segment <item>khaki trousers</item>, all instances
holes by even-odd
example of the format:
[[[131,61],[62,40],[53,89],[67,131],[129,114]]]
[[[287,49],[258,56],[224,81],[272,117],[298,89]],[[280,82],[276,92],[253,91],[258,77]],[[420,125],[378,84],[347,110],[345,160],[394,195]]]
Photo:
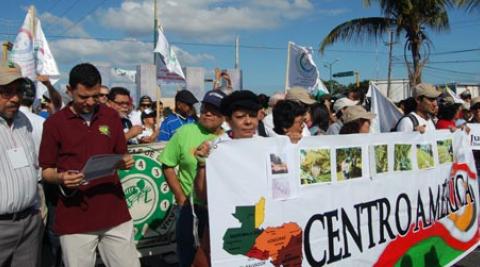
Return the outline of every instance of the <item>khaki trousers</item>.
[[[63,256],[64,263],[66,267],[91,267],[95,266],[96,256],[96,251],[97,247],[103,261],[106,266],[119,267],[135,267],[140,266],[139,255],[136,249],[133,237],[133,225],[132,221],[128,221],[112,228],[88,233],[61,235],[60,240]]]

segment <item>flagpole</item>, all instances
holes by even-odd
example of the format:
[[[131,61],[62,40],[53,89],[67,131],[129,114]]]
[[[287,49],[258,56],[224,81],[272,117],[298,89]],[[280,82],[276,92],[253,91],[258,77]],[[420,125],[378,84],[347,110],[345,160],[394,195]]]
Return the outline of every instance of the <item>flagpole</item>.
[[[285,79],[285,93],[289,88],[289,83],[288,74],[289,74],[290,58],[291,42],[288,42],[287,57]]]

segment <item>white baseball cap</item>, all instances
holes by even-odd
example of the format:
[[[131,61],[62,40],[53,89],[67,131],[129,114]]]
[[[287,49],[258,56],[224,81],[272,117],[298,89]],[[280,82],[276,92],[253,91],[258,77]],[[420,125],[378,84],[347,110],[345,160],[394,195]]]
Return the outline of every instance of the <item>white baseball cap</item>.
[[[355,101],[350,99],[346,97],[342,97],[344,98],[337,99],[334,104],[333,107],[334,111],[337,112],[341,110],[346,107],[353,106],[358,104],[358,101]]]

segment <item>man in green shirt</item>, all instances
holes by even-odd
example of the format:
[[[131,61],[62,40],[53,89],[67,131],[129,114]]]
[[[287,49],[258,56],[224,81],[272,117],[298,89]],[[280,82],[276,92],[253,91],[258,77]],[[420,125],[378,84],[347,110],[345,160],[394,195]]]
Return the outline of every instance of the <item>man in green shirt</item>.
[[[176,236],[177,246],[177,254],[180,267],[187,266],[191,266],[196,250],[193,233],[193,219],[192,208],[189,199],[192,194],[194,181],[197,171],[197,160],[193,152],[205,141],[211,141],[215,139],[223,133],[221,126],[224,120],[220,110],[221,101],[226,94],[218,90],[213,90],[206,93],[203,99],[198,123],[188,124],[181,127],[177,131],[169,141],[161,154],[160,159],[167,182],[175,196],[177,204]],[[195,204],[195,212],[198,217],[206,216],[206,209]],[[199,225],[199,229],[203,229],[203,225]],[[197,204],[202,203],[194,199]],[[178,172],[174,171],[178,166]]]

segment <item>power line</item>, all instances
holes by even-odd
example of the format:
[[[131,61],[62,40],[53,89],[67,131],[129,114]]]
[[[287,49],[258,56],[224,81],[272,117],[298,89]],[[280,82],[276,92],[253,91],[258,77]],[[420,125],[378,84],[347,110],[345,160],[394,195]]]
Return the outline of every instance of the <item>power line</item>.
[[[62,17],[68,13],[79,1],[80,0],[76,0],[73,4],[68,7],[67,8],[62,14],[57,17]]]
[[[426,66],[423,68],[434,70],[446,72],[459,74],[466,75],[471,75],[473,76],[480,75],[480,73],[464,72],[448,69],[441,68],[428,66]]]
[[[80,23],[89,15],[94,12],[101,6],[105,3],[106,0],[104,0],[102,1],[78,20],[71,26],[65,30],[62,34],[63,35],[65,34],[76,26]]]
[[[46,35],[50,39],[60,39],[64,38],[73,39],[94,40],[109,41],[132,42],[151,42],[151,40],[143,39],[127,39],[117,38],[95,37],[82,37],[78,36],[56,35]],[[188,46],[200,46],[215,47],[232,48],[236,46],[233,44],[226,44],[206,43],[184,42],[176,41],[174,40],[169,42],[172,44]],[[288,49],[285,47],[259,46],[255,45],[240,45],[241,48],[248,49],[278,50],[282,51],[286,51]],[[348,53],[373,54],[379,53],[380,54],[385,54],[387,53],[378,52],[363,50],[349,50],[327,49],[328,52]],[[0,32],[0,35],[11,36],[16,36],[16,33]]]

